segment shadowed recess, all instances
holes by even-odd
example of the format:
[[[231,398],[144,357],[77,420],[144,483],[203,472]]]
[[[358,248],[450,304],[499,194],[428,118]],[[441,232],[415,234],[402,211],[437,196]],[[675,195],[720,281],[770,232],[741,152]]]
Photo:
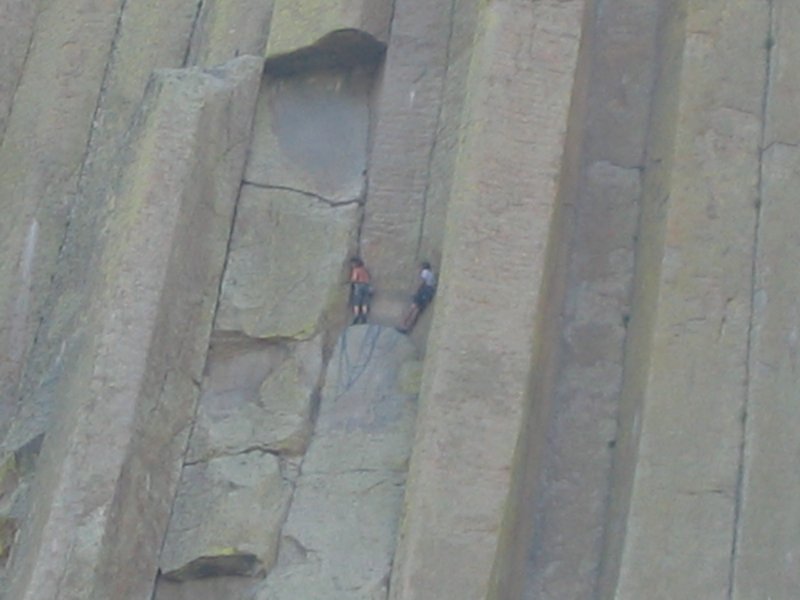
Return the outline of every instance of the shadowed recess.
[[[315,44],[290,53],[281,55],[268,59],[265,64],[265,73],[272,76],[283,77],[301,72],[335,68],[348,68],[359,66],[377,67],[382,60],[387,46],[368,33],[355,29],[343,29],[332,32],[323,37]]]

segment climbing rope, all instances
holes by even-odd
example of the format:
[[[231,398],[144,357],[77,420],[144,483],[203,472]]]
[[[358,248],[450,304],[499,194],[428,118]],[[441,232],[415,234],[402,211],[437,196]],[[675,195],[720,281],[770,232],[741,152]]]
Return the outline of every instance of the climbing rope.
[[[337,380],[335,400],[351,390],[366,370],[375,353],[378,341],[384,328],[377,325],[369,324],[354,358],[351,357],[348,345],[348,333],[350,328],[346,328],[340,337],[339,359],[337,369]],[[398,342],[398,338],[395,338],[390,346],[385,349],[387,353],[392,351]]]
[[[340,349],[337,376],[337,391],[335,399],[339,398],[351,389],[366,370],[373,355],[381,332],[381,327],[369,324],[361,341],[354,361],[350,355],[348,344],[348,333],[350,328],[346,328],[340,338]]]

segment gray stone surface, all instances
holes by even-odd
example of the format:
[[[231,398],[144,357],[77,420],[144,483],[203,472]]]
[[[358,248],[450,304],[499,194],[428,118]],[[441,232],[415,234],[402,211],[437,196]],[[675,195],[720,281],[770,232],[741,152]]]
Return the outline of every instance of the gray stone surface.
[[[160,578],[157,584],[154,600],[242,600],[252,597],[252,592],[260,580],[259,578],[243,577],[214,577],[199,580],[177,581],[171,581]]]
[[[766,40],[769,29],[769,6],[742,1],[715,4],[689,1],[686,16],[680,85],[671,89],[677,96],[677,114],[672,161],[665,188],[659,196],[663,233],[647,239],[663,244],[651,278],[658,276],[649,341],[626,365],[627,377],[644,377],[639,406],[631,419],[639,438],[616,599],[621,600],[689,598],[730,599],[742,447],[744,439],[743,414],[746,404],[753,287],[753,277],[763,100],[766,80]]]
[[[39,7],[39,1],[23,0],[6,0],[0,4],[0,143],[2,141],[8,116],[10,112],[15,91],[21,75],[25,59],[27,55],[33,33],[35,21]]]
[[[282,477],[280,464],[276,456],[258,451],[218,458],[184,467],[159,563],[160,572],[167,579],[179,581],[223,576],[252,575],[262,573],[270,568],[276,557],[280,532],[290,497],[291,487]]]
[[[585,25],[582,50],[590,67],[584,89],[579,92],[591,99],[583,126],[575,108],[570,117],[581,131],[578,148],[581,167],[572,186],[562,184],[562,201],[575,204],[571,219],[558,234],[564,240],[563,297],[551,298],[550,311],[561,316],[548,344],[555,374],[552,385],[536,388],[537,404],[549,406],[530,413],[529,418],[549,421],[527,429],[527,434],[547,441],[529,440],[528,473],[516,475],[537,482],[520,493],[518,522],[533,524],[517,552],[519,564],[505,574],[509,597],[519,596],[547,600],[595,598],[599,570],[605,561],[604,548],[622,384],[627,322],[631,308],[635,250],[642,192],[642,176],[658,52],[658,33],[663,21],[660,1],[611,0]]]
[[[198,72],[162,72],[152,84],[133,141],[127,167],[116,189],[91,298],[85,344],[68,370],[68,381],[56,428],[49,433],[37,468],[36,499],[15,551],[6,597],[16,600],[46,598],[99,600],[113,597],[148,598],[152,593],[159,549],[166,529],[198,390],[233,211],[244,162],[262,64],[257,58],[239,60],[211,75]]]
[[[209,66],[223,63],[235,57],[246,55],[263,56],[270,27],[273,5],[273,0],[239,0],[233,3],[222,0],[202,2],[192,40],[187,62],[192,65]]]
[[[359,69],[320,71],[278,79],[265,77],[260,94],[251,153],[246,173],[246,181],[258,185],[292,190],[338,203],[361,199],[364,193],[370,111],[369,100],[372,81],[369,73]]]
[[[108,60],[86,149],[82,150],[83,158],[76,189],[70,189],[68,225],[59,253],[56,271],[42,305],[45,317],[37,332],[20,389],[20,406],[7,442],[8,448],[15,449],[46,430],[59,397],[59,380],[63,373],[65,347],[76,333],[76,328],[88,302],[87,296],[92,269],[87,267],[97,246],[107,216],[110,188],[122,163],[121,153],[130,141],[125,138],[131,127],[153,70],[183,66],[196,10],[196,0],[167,0],[151,6],[144,3],[125,3]],[[150,43],[141,43],[145,37]]]
[[[93,0],[56,0],[47,3],[36,19],[31,45],[24,56],[24,65],[14,94],[12,110],[5,122],[5,134],[0,145],[0,195],[4,217],[0,222],[0,418],[3,425],[14,408],[15,392],[43,310],[43,305],[64,234],[70,206],[70,194],[75,190],[122,5],[122,0],[113,0],[99,5]],[[24,36],[25,19],[31,19],[24,10],[18,32]],[[13,63],[17,58],[12,54],[2,55]]]
[[[359,211],[356,205],[333,207],[318,199],[293,191],[260,188],[252,185],[246,185],[242,188],[215,327],[222,331],[239,331],[251,337],[305,339],[313,337],[333,311],[340,312],[346,301],[347,293],[345,264],[355,247]]]
[[[282,348],[257,348],[239,353],[221,351],[212,353],[206,367],[207,373],[204,383],[189,449],[188,460],[195,461],[257,449],[285,454],[302,454],[306,449],[312,430],[311,413],[318,390],[322,367],[322,338],[319,336],[312,341],[293,344]]]
[[[329,364],[314,439],[304,459],[288,517],[283,529],[279,560],[256,596],[260,600],[277,600],[301,598],[305,600],[375,600],[385,599],[401,510],[406,467],[413,437],[416,397],[397,390],[397,376],[405,364],[416,360],[416,350],[407,338],[393,330],[373,325],[349,327],[341,337]]]
[[[762,155],[761,205],[756,261],[751,350],[748,365],[749,382],[745,437],[742,450],[744,459],[732,599],[739,600],[763,597],[784,600],[795,597],[800,586],[800,510],[796,501],[800,488],[800,473],[797,468],[800,443],[796,434],[800,423],[800,407],[797,402],[798,378],[798,336],[800,332],[797,267],[800,258],[796,226],[799,217],[796,191],[800,182],[800,134],[792,107],[794,94],[800,77],[800,67],[794,57],[800,48],[796,29],[800,24],[800,5],[789,1],[773,2],[772,37],[775,42],[771,54],[767,97],[764,145],[767,149]]]
[[[460,130],[461,144],[457,154],[447,214],[440,283],[425,362],[415,444],[407,484],[405,516],[393,571],[390,595],[394,600],[456,598],[474,600],[486,598],[504,510],[510,491],[510,474],[525,397],[527,379],[535,359],[535,331],[544,283],[548,235],[554,214],[578,57],[578,39],[585,2],[530,3],[509,1],[485,5],[457,4],[458,19],[474,18],[478,24],[474,42],[460,42],[472,48],[472,56],[454,55],[454,77],[464,76],[459,63],[466,60],[470,68],[461,93],[465,98]],[[514,60],[523,52],[526,61]]]

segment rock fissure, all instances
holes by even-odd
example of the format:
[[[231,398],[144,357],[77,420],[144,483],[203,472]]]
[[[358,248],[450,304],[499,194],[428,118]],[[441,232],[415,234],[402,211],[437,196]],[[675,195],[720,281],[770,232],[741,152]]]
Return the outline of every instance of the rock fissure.
[[[748,431],[750,402],[753,392],[752,376],[755,371],[755,332],[757,315],[759,284],[759,258],[762,248],[762,231],[764,204],[763,200],[766,194],[765,156],[767,151],[767,136],[773,72],[773,57],[775,50],[775,43],[765,45],[764,81],[761,102],[759,150],[753,235],[754,240],[752,254],[750,278],[750,310],[746,340],[745,377],[744,396],[741,401],[740,416],[740,439],[738,451],[738,466],[733,497],[733,519],[727,600],[734,600],[736,595],[737,561],[740,550],[742,509],[745,480],[747,476],[746,459],[748,448]],[[767,0],[768,28],[766,39],[773,40],[776,34],[774,0]]]
[[[198,30],[198,26],[203,7],[205,3],[205,0],[197,0],[196,8],[192,23],[190,30],[190,33],[182,61],[182,65],[184,68],[190,66],[190,58],[194,40]]]
[[[35,25],[39,15],[43,11],[42,2],[36,2],[37,9],[33,19],[34,25],[30,34],[25,52],[19,68],[17,77],[12,85],[13,90],[4,118],[0,119],[0,124],[3,124],[3,128],[0,132],[0,145],[1,147],[5,136],[5,128],[7,125],[15,103],[20,82],[25,72],[29,57],[33,46],[36,28]]]
[[[425,229],[428,201],[432,180],[431,174],[439,138],[439,135],[435,135],[428,154],[426,167],[427,177],[421,200],[422,204],[416,244],[415,255],[417,261],[430,258],[421,256],[421,251]],[[441,79],[439,94],[440,99],[444,94],[448,78],[448,73],[451,63],[451,49],[455,26],[456,0],[450,0],[450,14],[445,53],[444,69]],[[445,102],[440,100],[435,120],[435,126],[438,133],[442,118]]]
[[[331,207],[347,206],[355,204],[363,205],[364,201],[364,197],[346,200],[334,200],[312,192],[287,186],[259,183],[249,180],[243,180],[243,184],[265,190],[278,190],[291,192],[317,200]]]
[[[195,466],[208,463],[221,458],[229,458],[257,453],[264,455],[270,455],[280,459],[285,455],[281,451],[264,445],[247,447],[233,452],[222,452],[209,455],[196,459],[190,459],[183,462],[184,466]]]

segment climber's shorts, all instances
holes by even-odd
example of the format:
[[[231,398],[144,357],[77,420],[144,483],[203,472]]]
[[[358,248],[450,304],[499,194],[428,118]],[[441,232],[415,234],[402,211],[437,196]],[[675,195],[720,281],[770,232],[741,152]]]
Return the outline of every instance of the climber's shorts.
[[[435,288],[427,285],[423,285],[415,294],[413,298],[413,302],[417,305],[420,310],[424,309],[430,302],[433,298],[435,293]]]
[[[352,283],[351,306],[362,306],[368,304],[370,297],[370,293],[371,289],[369,283]]]

